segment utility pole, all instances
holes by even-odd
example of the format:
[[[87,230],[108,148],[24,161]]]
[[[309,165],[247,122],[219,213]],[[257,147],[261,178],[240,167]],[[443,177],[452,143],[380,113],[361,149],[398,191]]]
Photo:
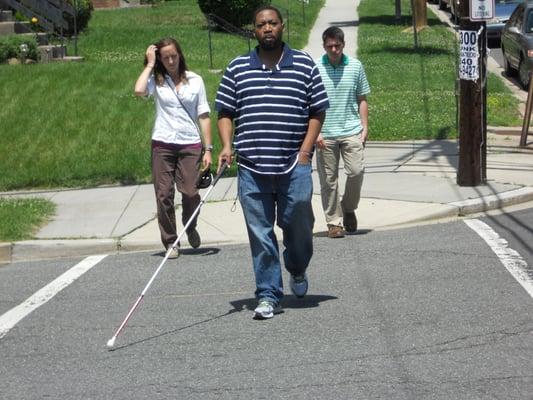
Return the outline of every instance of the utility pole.
[[[487,54],[486,49],[486,21],[471,21],[470,7],[472,0],[460,1],[459,7],[460,59],[459,65],[460,91],[459,112],[459,162],[457,174],[457,185],[462,186],[477,186],[486,182],[486,128],[487,124],[486,111],[487,86],[486,81]]]

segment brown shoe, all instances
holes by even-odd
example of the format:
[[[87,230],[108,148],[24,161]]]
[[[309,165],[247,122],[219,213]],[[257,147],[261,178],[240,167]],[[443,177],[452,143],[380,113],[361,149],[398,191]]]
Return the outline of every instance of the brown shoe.
[[[349,234],[353,234],[357,232],[358,223],[357,220],[356,216],[354,212],[348,212],[343,214],[343,223],[345,231]]]
[[[341,226],[332,225],[328,225],[328,238],[343,238],[344,236],[344,232]]]

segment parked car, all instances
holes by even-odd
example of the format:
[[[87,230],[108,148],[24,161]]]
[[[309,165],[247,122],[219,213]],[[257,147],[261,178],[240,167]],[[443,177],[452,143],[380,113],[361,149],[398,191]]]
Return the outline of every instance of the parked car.
[[[508,20],[510,16],[515,9],[523,0],[495,0],[494,9],[494,19],[487,21],[486,27],[488,40],[499,40],[503,27]],[[458,20],[459,9],[461,1],[469,1],[467,0],[448,0],[452,19]]]
[[[503,28],[501,35],[501,47],[505,70],[506,74],[511,75],[518,70],[518,80],[523,88],[528,88],[530,77],[530,72],[533,67],[533,2],[525,2],[518,5]]]
[[[487,22],[486,26],[487,30],[487,38],[490,40],[500,40],[502,30],[505,24],[509,19],[513,12],[519,4],[523,2],[523,0],[495,0],[494,18]]]

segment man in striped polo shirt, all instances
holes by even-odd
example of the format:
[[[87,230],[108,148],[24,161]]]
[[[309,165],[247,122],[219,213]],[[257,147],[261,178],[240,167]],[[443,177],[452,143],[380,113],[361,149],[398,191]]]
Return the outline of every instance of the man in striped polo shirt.
[[[329,98],[330,104],[321,132],[317,140],[317,167],[321,188],[321,198],[328,229],[328,238],[343,238],[345,233],[355,234],[357,230],[357,220],[355,212],[359,204],[364,171],[364,158],[363,149],[368,136],[368,105],[366,97],[370,90],[364,69],[360,61],[342,53],[345,44],[343,31],[337,27],[330,27],[323,32],[323,45],[326,52],[317,62]],[[347,177],[341,201],[340,199],[338,179],[340,156],[343,160],[345,173]]]
[[[283,21],[279,10],[271,6],[264,6],[254,13],[254,32],[259,45],[249,54],[235,58],[228,66],[223,76],[217,93],[215,106],[218,113],[218,128],[223,148],[219,154],[219,165],[232,162],[232,142],[236,152],[239,198],[242,206],[250,242],[256,285],[255,295],[259,303],[253,314],[256,319],[272,318],[280,309],[280,302],[283,296],[283,288],[280,257],[274,226],[275,221],[283,232],[283,257],[285,267],[290,274],[290,286],[294,296],[303,297],[308,290],[307,269],[313,250],[312,238],[314,219],[311,203],[312,192],[311,157],[328,105],[328,98],[316,65],[306,53],[292,49],[282,41]]]

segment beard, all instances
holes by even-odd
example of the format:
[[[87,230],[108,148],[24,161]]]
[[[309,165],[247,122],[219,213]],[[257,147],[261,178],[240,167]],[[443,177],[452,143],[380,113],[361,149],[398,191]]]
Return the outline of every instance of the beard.
[[[268,51],[276,49],[282,46],[282,40],[281,36],[276,38],[269,38],[267,39],[263,38],[262,40],[258,41],[259,45],[259,47],[263,50]]]

